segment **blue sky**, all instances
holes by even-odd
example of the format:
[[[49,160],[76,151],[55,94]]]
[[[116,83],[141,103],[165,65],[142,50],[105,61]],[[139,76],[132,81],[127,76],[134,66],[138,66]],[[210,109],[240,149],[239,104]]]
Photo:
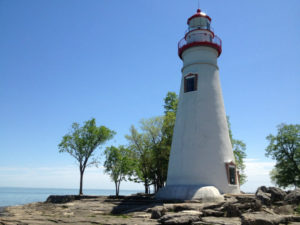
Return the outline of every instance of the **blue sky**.
[[[0,125],[0,186],[78,187],[78,172],[74,161],[68,154],[59,154],[57,146],[63,136],[69,129],[73,122],[82,122],[94,117],[99,125],[104,125],[116,131],[117,135],[108,144],[126,144],[125,136],[132,124],[137,125],[140,119],[163,114],[163,99],[168,91],[179,91],[182,63],[177,54],[177,44],[187,28],[186,21],[197,9],[197,0],[162,0],[100,1],[94,0],[84,1],[72,0],[32,1],[0,0]],[[300,28],[300,4],[299,0],[245,1],[202,0],[199,7],[210,16],[215,32],[223,41],[223,52],[219,59],[220,75],[226,112],[230,116],[234,138],[243,140],[247,145],[248,183],[244,185],[244,190],[252,191],[260,184],[269,184],[268,172],[275,163],[264,157],[264,150],[267,145],[265,138],[268,134],[276,132],[276,126],[281,123],[300,123]],[[88,169],[85,179],[85,188],[115,188],[100,168]],[[127,189],[143,188],[139,185],[128,183],[122,186]]]

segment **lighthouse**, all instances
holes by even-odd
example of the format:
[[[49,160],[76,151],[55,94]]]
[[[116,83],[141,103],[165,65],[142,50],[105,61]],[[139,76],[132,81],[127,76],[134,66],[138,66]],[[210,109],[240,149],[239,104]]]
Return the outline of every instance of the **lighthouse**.
[[[178,43],[178,54],[183,62],[179,99],[170,155],[167,180],[166,186],[157,193],[156,197],[162,199],[197,199],[209,195],[215,195],[227,193],[240,193],[239,184],[238,173],[230,140],[219,75],[219,69],[217,61],[222,51],[222,42],[220,38],[216,36],[211,25],[211,18],[199,9],[196,13],[187,20],[188,28],[184,36]]]

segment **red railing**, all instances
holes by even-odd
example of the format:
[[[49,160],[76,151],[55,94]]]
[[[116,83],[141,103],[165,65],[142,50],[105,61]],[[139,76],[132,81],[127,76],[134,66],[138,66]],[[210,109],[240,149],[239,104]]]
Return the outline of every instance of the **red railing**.
[[[184,38],[179,41],[178,46],[178,53],[180,57],[181,58],[183,51],[191,47],[198,46],[206,46],[215,48],[218,52],[218,56],[221,54],[222,50],[222,43],[221,39],[217,36],[216,35],[213,37],[205,33],[195,33],[193,34],[189,34]]]

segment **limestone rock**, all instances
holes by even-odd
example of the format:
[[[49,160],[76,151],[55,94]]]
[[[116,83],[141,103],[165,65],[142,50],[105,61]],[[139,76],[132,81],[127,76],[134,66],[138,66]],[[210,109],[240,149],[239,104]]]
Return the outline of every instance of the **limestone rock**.
[[[105,196],[98,196],[94,198],[87,198],[66,203],[57,204],[49,203],[34,203],[22,206],[6,207],[7,215],[0,215],[0,224],[11,225],[21,224],[34,225],[52,225],[63,224],[82,225],[105,224],[118,225],[122,224],[130,225],[134,224],[143,225],[157,225],[158,223],[156,220],[150,219],[151,214],[146,212],[145,208],[153,206],[154,202],[150,203],[147,199],[139,199],[127,197],[123,199],[112,199]],[[118,205],[127,206],[131,210],[136,210],[132,213],[115,215],[111,213],[115,207],[120,206]]]
[[[241,219],[237,217],[226,218],[222,217],[204,217],[200,219],[202,220],[201,221],[192,223],[194,225],[227,225],[241,225]]]
[[[268,206],[274,203],[279,203],[284,200],[284,199],[286,196],[287,195],[285,191],[281,190],[280,188],[274,187],[270,187],[268,188],[264,186],[262,186],[258,188],[255,195],[264,205],[268,205]]]
[[[235,198],[238,202],[243,203],[254,202],[256,199],[255,195],[251,194],[245,194],[241,195],[235,196]],[[229,201],[225,201],[228,202],[237,202],[233,200]]]
[[[166,208],[165,208],[161,206],[158,206],[151,209],[151,219],[158,219],[165,215],[167,211]]]
[[[70,202],[75,200],[88,199],[93,199],[97,198],[97,196],[85,195],[51,195],[47,198],[46,203],[53,203],[57,204]]]
[[[148,213],[140,212],[135,212],[133,213],[132,213],[129,215],[133,218],[150,218],[151,217]]]
[[[203,216],[208,217],[210,216],[215,217],[222,217],[224,216],[224,212],[223,212],[220,210],[206,209],[202,211],[203,215]]]
[[[273,187],[269,187],[267,191],[267,192],[271,194],[271,198],[272,202],[280,201],[284,200],[285,196],[286,196],[286,192],[280,189],[281,188]]]
[[[184,210],[193,210],[200,211],[209,203],[199,203],[191,202],[187,203],[187,202],[185,203],[172,203],[174,204],[167,203],[163,204],[163,207],[169,212],[180,212]],[[217,203],[212,203],[209,205],[214,205]]]
[[[161,224],[172,225],[170,224],[174,225],[178,224],[179,225],[187,225],[200,220],[200,212],[186,213],[188,212],[181,212],[177,213],[173,213],[165,215],[159,219],[159,221]]]
[[[283,216],[278,215],[274,214],[271,214],[263,212],[256,212],[254,213],[246,213],[242,215],[242,225],[277,225],[280,223],[284,223],[288,220]]]
[[[224,202],[220,202],[222,203],[206,203],[203,207],[203,209],[212,209],[221,208],[224,204]]]
[[[269,189],[265,186],[261,186],[257,189],[260,190],[263,192],[267,192],[268,190]]]
[[[116,198],[101,196],[92,197],[77,196],[60,197],[52,196],[47,200],[50,202],[60,203],[61,204],[46,203],[34,203],[22,206],[7,207],[4,212],[0,213],[0,224],[10,225],[15,224],[46,225],[57,224],[72,224],[76,225],[109,224],[113,225],[126,224],[150,225],[165,224],[210,225],[214,224],[221,225],[257,225],[275,225],[292,224],[297,225],[300,221],[300,216],[294,215],[294,209],[298,206],[294,203],[297,202],[299,191],[291,191],[285,197],[285,201],[276,201],[282,197],[274,198],[275,194],[272,201],[272,193],[279,193],[282,191],[271,188],[262,187],[257,192],[257,196],[261,193],[266,194],[270,199],[270,206],[266,205],[261,206],[261,200],[258,200],[255,195],[229,195],[225,196],[225,202],[200,202],[194,201],[178,202],[174,201],[170,202],[157,201],[151,196],[126,196],[122,198]],[[289,204],[287,201],[295,202]],[[75,200],[77,197],[81,200]]]
[[[289,215],[285,217],[288,219],[286,220],[293,222],[300,222],[300,216],[294,215]]]
[[[238,198],[238,202],[232,202],[234,203],[228,202],[226,202],[223,206],[223,210],[226,216],[229,217],[238,217],[242,215],[242,213],[248,212],[252,212],[259,211],[261,208],[261,202],[258,200],[252,197],[250,198],[248,197],[244,198],[240,197],[242,198]]]
[[[292,205],[281,205],[283,206],[276,207],[273,209],[276,214],[287,215],[292,214],[290,215],[294,214],[294,206]]]
[[[224,205],[225,216],[226,215],[228,217],[237,217],[241,216],[242,213],[239,207],[241,205],[235,204],[228,204]]]
[[[79,198],[78,196],[74,195],[51,195],[47,198],[46,202],[49,203],[56,203],[54,204],[61,203],[65,203],[70,202],[76,200],[80,199]]]
[[[297,189],[290,192],[290,193],[285,196],[284,201],[290,204],[299,204],[300,202],[300,189]]]
[[[174,204],[174,207],[173,208],[174,212],[179,212],[185,210],[193,210],[193,207],[189,204],[182,203],[184,204]]]
[[[263,186],[259,188],[258,189],[255,195],[256,195],[256,198],[260,200],[262,203],[262,204],[270,206],[268,205],[271,205],[271,194],[266,192],[266,190],[267,192],[266,187]]]

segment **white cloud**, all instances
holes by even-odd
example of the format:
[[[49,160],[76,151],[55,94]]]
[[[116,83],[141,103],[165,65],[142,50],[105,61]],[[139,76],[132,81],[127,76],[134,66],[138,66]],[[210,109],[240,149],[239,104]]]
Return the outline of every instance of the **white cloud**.
[[[247,176],[247,182],[240,189],[246,192],[255,192],[258,187],[263,185],[266,186],[275,186],[271,182],[269,174],[270,172],[273,168],[276,162],[272,161],[263,161],[259,159],[246,159],[245,162],[246,168],[245,172]]]

